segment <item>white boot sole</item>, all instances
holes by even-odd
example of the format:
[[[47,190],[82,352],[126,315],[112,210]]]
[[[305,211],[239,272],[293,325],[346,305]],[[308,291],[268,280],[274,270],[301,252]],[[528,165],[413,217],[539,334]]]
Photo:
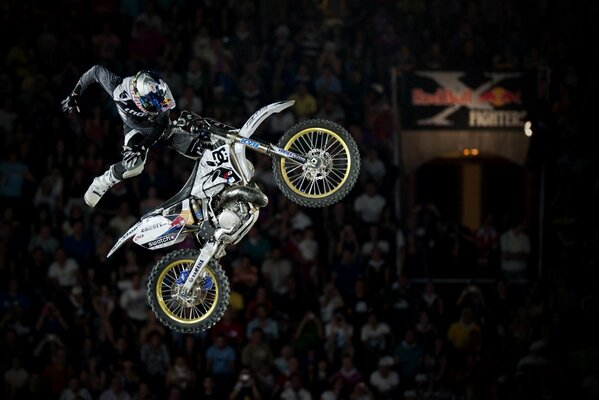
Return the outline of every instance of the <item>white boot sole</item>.
[[[98,196],[92,192],[88,189],[84,196],[84,200],[89,207],[94,208],[100,199],[101,197]]]

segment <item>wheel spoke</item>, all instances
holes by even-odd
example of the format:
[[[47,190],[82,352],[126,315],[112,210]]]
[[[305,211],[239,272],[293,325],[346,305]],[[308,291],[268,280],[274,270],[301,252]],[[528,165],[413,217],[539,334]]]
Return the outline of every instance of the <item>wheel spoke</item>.
[[[324,148],[323,150],[326,152],[329,152],[329,149],[334,147],[334,146],[339,144],[340,143],[336,140],[333,140],[333,141],[329,146]]]
[[[303,165],[303,164],[298,162],[298,165],[294,166],[288,170],[287,169],[287,173],[288,175],[292,172],[302,167]]]
[[[341,149],[340,149],[335,153],[331,154],[331,157],[334,158],[340,154],[345,153],[345,150],[342,146]]]

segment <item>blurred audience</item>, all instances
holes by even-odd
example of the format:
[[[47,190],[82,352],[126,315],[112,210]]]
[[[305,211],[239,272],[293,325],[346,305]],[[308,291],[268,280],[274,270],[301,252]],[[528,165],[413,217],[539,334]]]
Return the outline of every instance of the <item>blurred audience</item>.
[[[514,2],[453,1],[447,2],[393,1],[365,5],[355,1],[300,2],[289,8],[282,2],[180,2],[9,2],[3,6],[1,29],[3,36],[0,72],[0,271],[4,277],[0,286],[0,368],[3,378],[2,399],[115,399],[355,399],[594,398],[598,384],[592,351],[599,333],[597,286],[592,272],[597,263],[597,147],[580,116],[592,114],[593,86],[582,84],[588,78],[573,50],[586,40],[577,29],[564,36],[556,27],[575,26],[574,11]],[[80,200],[90,180],[110,164],[124,137],[116,113],[100,90],[82,99],[82,115],[60,115],[58,105],[81,72],[99,63],[125,76],[143,67],[161,71],[171,87],[180,107],[239,126],[256,109],[271,101],[294,99],[294,107],[271,118],[260,133],[274,142],[294,123],[317,116],[344,124],[359,143],[363,158],[360,183],[340,204],[321,210],[303,209],[289,203],[274,186],[268,158],[256,159],[256,177],[271,201],[247,237],[222,260],[232,284],[231,307],[210,331],[196,335],[179,335],[161,326],[147,306],[145,278],[155,261],[165,254],[128,246],[108,260],[105,256],[117,237],[183,185],[193,164],[163,148],[151,151],[143,175],[112,190],[92,213]],[[545,245],[553,255],[545,259],[541,278],[530,269],[539,240],[521,218],[488,217],[476,232],[466,232],[428,200],[408,209],[400,224],[393,212],[393,186],[399,168],[392,164],[392,113],[389,82],[391,67],[400,79],[400,99],[405,97],[414,69],[483,71],[492,69],[509,72],[523,68],[532,95],[535,139],[542,141],[543,155],[531,154],[532,169],[543,159],[547,183]],[[454,260],[482,281],[456,284],[429,280],[451,275]],[[463,241],[476,245],[474,257],[463,257]],[[583,63],[598,69],[591,45]],[[580,371],[580,377],[566,373],[571,366]]]

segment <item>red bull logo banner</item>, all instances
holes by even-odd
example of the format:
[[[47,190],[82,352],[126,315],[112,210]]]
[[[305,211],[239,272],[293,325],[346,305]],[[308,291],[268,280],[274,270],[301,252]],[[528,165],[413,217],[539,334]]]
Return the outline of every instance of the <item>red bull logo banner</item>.
[[[514,72],[491,72],[479,74],[470,74],[462,72],[436,71],[417,71],[410,78],[406,85],[409,92],[409,102],[402,104],[402,118],[404,127],[416,129],[422,128],[465,129],[474,128],[522,128],[527,114],[524,108],[522,96],[522,74]]]

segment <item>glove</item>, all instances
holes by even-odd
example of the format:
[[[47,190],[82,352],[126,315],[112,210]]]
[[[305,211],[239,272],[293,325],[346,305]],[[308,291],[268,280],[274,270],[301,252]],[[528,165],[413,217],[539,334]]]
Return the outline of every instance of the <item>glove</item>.
[[[196,126],[192,126],[190,129],[190,133],[194,134],[192,135],[197,135],[198,139],[205,142],[210,140],[210,133],[200,127]]]
[[[74,109],[75,110],[80,114],[80,110],[78,102],[79,96],[79,95],[74,92],[61,102],[63,112],[67,112],[71,113]]]
[[[182,111],[182,112],[175,125],[185,131],[197,136],[201,141],[210,141],[210,133],[208,132],[202,127],[203,119],[199,116],[186,110]]]
[[[141,145],[134,145],[130,146],[123,146],[123,159],[122,164],[128,169],[135,167],[142,159],[146,150],[145,146]]]

